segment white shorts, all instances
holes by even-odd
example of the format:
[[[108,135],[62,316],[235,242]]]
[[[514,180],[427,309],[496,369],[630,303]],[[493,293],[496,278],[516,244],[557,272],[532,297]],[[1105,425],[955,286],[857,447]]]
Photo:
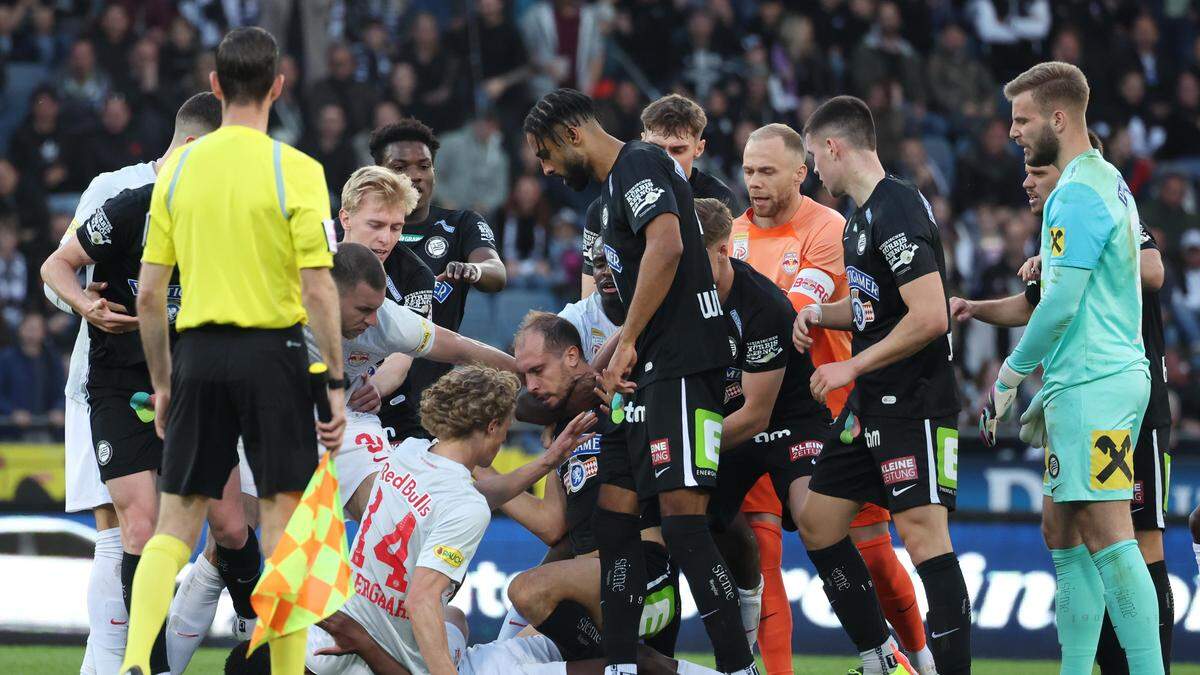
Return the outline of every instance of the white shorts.
[[[241,491],[245,494],[254,497],[258,496],[254,477],[246,457],[245,450],[242,438],[238,437],[237,450],[239,458],[239,463],[238,468],[241,487]]]
[[[458,665],[459,675],[510,675],[514,673],[520,673],[524,675],[550,675],[554,673],[566,673],[562,655],[550,639],[541,635],[536,635],[476,645],[468,648]]]
[[[334,646],[335,642],[331,636],[322,629],[314,625],[308,629],[305,668],[316,675],[373,675],[371,670],[359,656],[353,654],[337,656],[313,654],[318,650]],[[461,631],[448,621],[445,625],[448,641],[449,651],[456,666],[460,665],[462,655],[467,652],[466,640]],[[460,669],[460,673],[466,673]]]
[[[67,397],[65,403],[65,509],[67,513],[94,509],[112,501],[107,489],[101,480],[95,453],[92,444],[92,435],[90,425],[90,408],[87,403]]]
[[[391,447],[386,444],[386,436],[378,416],[372,413],[362,413],[346,410],[347,421],[341,447],[334,457],[339,483],[339,489],[343,507],[347,504],[363,481],[378,471],[381,464],[389,459]]]

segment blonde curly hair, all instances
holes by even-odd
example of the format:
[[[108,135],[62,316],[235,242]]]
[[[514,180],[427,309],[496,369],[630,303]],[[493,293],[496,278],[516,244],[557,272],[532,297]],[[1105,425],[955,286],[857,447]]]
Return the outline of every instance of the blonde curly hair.
[[[420,420],[423,427],[436,437],[445,440],[469,437],[474,431],[483,430],[492,421],[506,419],[513,414],[521,382],[513,373],[479,365],[467,365],[456,368],[439,379],[422,393],[420,405]]]

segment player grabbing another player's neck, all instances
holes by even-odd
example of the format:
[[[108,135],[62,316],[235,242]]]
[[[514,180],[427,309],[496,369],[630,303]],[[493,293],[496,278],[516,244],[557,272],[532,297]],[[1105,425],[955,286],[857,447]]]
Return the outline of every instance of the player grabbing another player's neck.
[[[456,369],[435,382],[422,396],[420,413],[422,426],[437,438],[430,452],[461,464],[469,470],[490,466],[506,437],[513,418],[516,397],[520,384],[515,375],[487,367],[472,365]]]
[[[807,121],[804,131],[805,146],[811,151],[814,159],[814,169],[821,181],[834,197],[850,196],[859,207],[865,203],[886,175],[876,151],[873,116],[862,100],[849,96],[838,96],[823,104]]]
[[[1047,62],[1035,66],[1007,84],[1003,92],[1012,101],[1012,123],[1009,136],[1023,149],[1026,164],[1036,167],[1053,165],[1061,172],[1076,157],[1093,148],[1089,140],[1085,114],[1089,93],[1088,84],[1076,66],[1059,62]]]

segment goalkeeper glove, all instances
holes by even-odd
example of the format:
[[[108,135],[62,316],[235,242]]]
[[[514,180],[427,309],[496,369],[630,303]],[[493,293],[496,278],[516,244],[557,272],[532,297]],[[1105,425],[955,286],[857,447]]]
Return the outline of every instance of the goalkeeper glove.
[[[1020,418],[1021,426],[1019,434],[1021,441],[1037,448],[1046,448],[1047,434],[1043,403],[1043,392],[1039,391],[1034,397],[1029,406]]]
[[[1010,416],[1012,406],[1016,398],[1019,386],[1025,377],[1011,368],[1006,360],[1001,366],[996,380],[989,395],[987,403],[980,416],[980,432],[986,446],[993,447],[996,443],[996,426],[998,421],[1006,420]]]

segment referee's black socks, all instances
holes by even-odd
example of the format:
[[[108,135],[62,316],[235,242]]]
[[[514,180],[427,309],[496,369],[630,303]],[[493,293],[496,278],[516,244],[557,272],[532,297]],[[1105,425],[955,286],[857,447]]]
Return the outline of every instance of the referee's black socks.
[[[261,556],[258,539],[253,528],[249,528],[245,544],[238,550],[226,548],[217,543],[215,547],[216,567],[221,578],[229,591],[236,613],[244,619],[255,619],[257,615],[250,602],[251,594],[259,579],[261,572]]]
[[[824,584],[824,589],[831,606],[844,629],[860,653],[877,649],[888,640],[889,635],[886,623],[867,567],[857,548],[848,537],[826,548],[806,551]]]
[[[677,515],[662,517],[662,533],[670,556],[678,565],[688,583],[713,647],[717,670],[724,672],[740,672],[753,668],[754,662],[740,614],[737,588],[726,564],[716,547],[705,515]]]
[[[592,524],[600,555],[601,565],[601,612],[603,625],[602,636],[603,652],[608,665],[636,665],[639,628],[647,580],[644,555],[640,538],[640,515],[621,513],[599,508],[594,512]]]
[[[131,610],[132,587],[135,574],[141,556],[123,551],[121,566],[121,579],[123,598],[127,611]],[[165,620],[154,642],[150,656],[150,667],[154,673],[165,673],[170,671],[166,649],[165,636]]]
[[[971,665],[971,605],[964,579],[955,553],[949,552],[929,559],[916,566],[926,592],[929,608],[926,618],[930,635],[929,646],[934,658],[938,673],[942,675],[959,675],[969,673]]]

